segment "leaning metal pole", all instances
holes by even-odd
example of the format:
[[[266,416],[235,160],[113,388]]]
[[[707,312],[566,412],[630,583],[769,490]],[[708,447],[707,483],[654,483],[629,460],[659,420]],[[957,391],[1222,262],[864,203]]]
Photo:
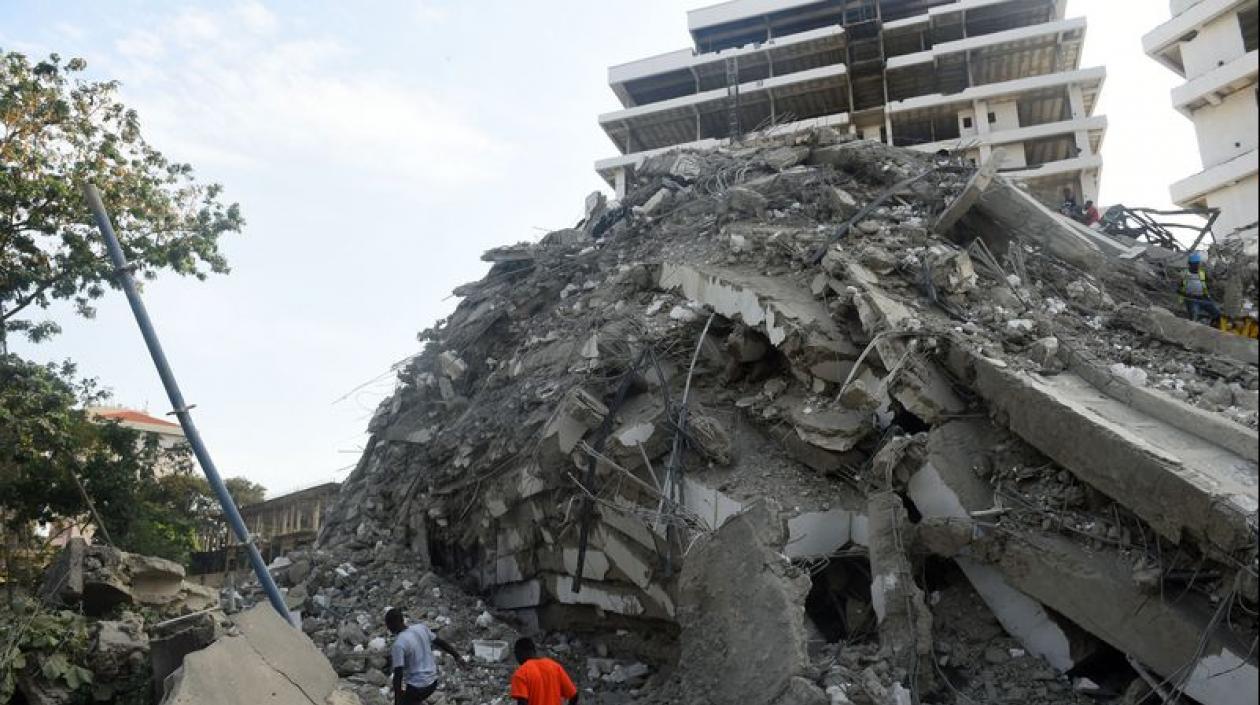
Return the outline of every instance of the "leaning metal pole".
[[[288,609],[257,548],[252,541],[237,507],[221,478],[190,414],[190,407],[186,404],[137,288],[130,269],[96,187],[86,183],[82,190],[104,239],[119,284],[124,291],[173,409],[198,461],[217,497],[227,519],[238,539],[245,546],[251,564],[272,605],[286,621],[291,623]]]

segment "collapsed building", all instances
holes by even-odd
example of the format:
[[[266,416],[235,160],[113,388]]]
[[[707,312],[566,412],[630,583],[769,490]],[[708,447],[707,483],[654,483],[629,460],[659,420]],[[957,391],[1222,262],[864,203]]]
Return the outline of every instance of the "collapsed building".
[[[455,291],[463,299],[450,316],[419,336],[426,346],[399,373],[398,387],[369,423],[370,441],[320,531],[325,579],[380,603],[391,599],[376,587],[351,588],[355,569],[408,580],[402,601],[423,618],[427,598],[409,577],[438,572],[485,600],[517,632],[650,635],[652,675],[629,692],[601,695],[599,677],[586,681],[596,702],[763,703],[1169,702],[1181,696],[1208,705],[1248,704],[1257,698],[1257,342],[1179,319],[1167,310],[1186,255],[1092,231],[1059,216],[1001,174],[1002,149],[976,168],[962,158],[895,148],[823,127],[783,135],[770,130],[726,147],[672,150],[643,159],[618,202],[593,193],[577,226],[485,253],[488,275]],[[310,624],[336,653],[336,616]],[[300,585],[313,610],[314,585]]]
[[[384,608],[398,606],[471,654],[443,656],[438,703],[501,703],[511,671],[504,654],[514,637],[529,633],[571,670],[589,703],[791,705],[1251,703],[1257,696],[1257,342],[1175,317],[1168,309],[1186,254],[1092,230],[1060,216],[1001,174],[1002,149],[976,168],[964,156],[903,150],[824,127],[784,135],[772,129],[716,149],[674,151],[646,158],[619,201],[592,194],[578,223],[534,242],[492,249],[487,276],[455,290],[462,300],[450,317],[420,335],[425,348],[400,369],[397,390],[374,414],[365,451],[321,522],[317,545],[271,562],[295,630],[264,605],[238,615],[239,603],[260,597],[257,585],[228,586],[219,596],[186,581],[178,565],[73,541],[47,575],[43,595],[90,619],[85,663],[97,700],[148,691],[165,704],[277,702],[382,705],[390,701]],[[65,705],[84,692],[31,658],[17,684],[27,703]],[[1257,268],[1230,245],[1210,260],[1246,272],[1240,296],[1255,300]]]

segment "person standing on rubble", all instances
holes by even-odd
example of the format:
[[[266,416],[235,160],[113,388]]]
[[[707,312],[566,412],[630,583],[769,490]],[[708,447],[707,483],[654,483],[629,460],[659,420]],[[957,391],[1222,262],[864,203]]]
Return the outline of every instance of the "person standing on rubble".
[[[1207,285],[1207,278],[1203,255],[1198,251],[1190,253],[1188,257],[1188,269],[1183,275],[1179,289],[1180,297],[1189,317],[1193,321],[1200,321],[1202,316],[1210,317],[1210,321],[1214,321],[1220,317],[1221,313],[1218,305],[1211,300]]]
[[[528,638],[521,638],[514,643],[514,655],[520,665],[511,678],[510,695],[518,705],[562,705],[566,699],[570,705],[578,705],[579,693],[563,666],[551,659],[538,656],[537,649],[533,641]]]
[[[425,702],[438,688],[438,673],[436,661],[433,651],[434,647],[450,654],[462,668],[463,664],[459,657],[459,651],[436,635],[420,622],[407,628],[402,611],[396,608],[390,608],[385,615],[386,626],[395,637],[391,650],[392,681],[395,705],[415,705]]]

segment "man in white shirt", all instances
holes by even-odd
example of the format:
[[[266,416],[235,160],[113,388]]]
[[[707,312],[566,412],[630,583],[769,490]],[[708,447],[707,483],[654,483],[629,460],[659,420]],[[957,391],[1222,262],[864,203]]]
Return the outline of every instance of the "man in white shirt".
[[[435,647],[453,656],[456,663],[462,666],[458,650],[434,634],[421,622],[407,628],[402,611],[392,607],[385,615],[386,626],[395,637],[391,650],[391,664],[393,675],[394,705],[417,705],[424,702],[438,689],[438,671],[433,651]]]

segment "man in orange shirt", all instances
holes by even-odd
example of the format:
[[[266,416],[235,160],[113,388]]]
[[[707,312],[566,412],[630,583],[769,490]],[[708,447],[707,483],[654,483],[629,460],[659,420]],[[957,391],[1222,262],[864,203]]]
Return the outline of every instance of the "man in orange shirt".
[[[535,644],[529,638],[521,638],[514,643],[514,655],[520,665],[511,678],[510,696],[520,705],[563,705],[563,700],[567,700],[570,705],[578,705],[579,694],[575,686],[563,667],[552,659],[538,656]]]

